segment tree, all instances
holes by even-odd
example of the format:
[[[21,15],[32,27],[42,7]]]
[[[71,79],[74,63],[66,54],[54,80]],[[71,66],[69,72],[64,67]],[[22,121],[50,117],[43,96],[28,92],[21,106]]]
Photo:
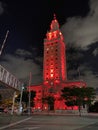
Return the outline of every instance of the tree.
[[[89,112],[97,112],[98,114],[98,101],[94,102],[96,103],[90,105],[88,111]]]
[[[34,105],[34,99],[36,95],[36,92],[35,91],[31,91],[31,107],[34,107],[35,103]]]
[[[73,89],[69,88],[70,87],[65,87],[62,91],[62,95],[61,96],[65,99],[65,103],[67,106],[71,106],[73,110],[73,106],[77,105],[76,104],[75,98],[74,97],[73,99],[74,93]]]
[[[84,97],[85,95],[84,100],[84,104],[87,104],[88,109],[87,107],[88,110],[89,108],[91,105],[91,104],[94,100],[96,96],[96,94],[95,89],[91,87],[87,87],[86,89],[85,87],[85,93]]]
[[[55,100],[53,96],[48,96],[42,99],[43,103],[47,103],[49,107],[49,110],[54,110],[54,102]]]
[[[75,87],[69,87],[71,88],[67,87],[63,88],[62,91],[62,95],[61,95],[65,100],[65,104],[68,105],[72,106],[72,109],[74,105],[77,105],[78,106],[79,114],[81,117],[81,113],[80,109],[81,111],[81,106],[84,106],[85,104],[90,105],[93,100],[94,100],[95,96],[95,92],[94,88],[88,87],[87,88],[81,87],[82,88],[77,87],[73,86]]]
[[[29,100],[29,92],[25,90],[24,92],[23,90],[22,98],[22,102],[25,102],[27,108]],[[36,92],[35,91],[31,91],[31,98],[30,96],[31,101],[31,103],[30,101],[32,108],[34,105],[34,97],[36,96]],[[21,94],[20,93],[16,99],[17,102],[21,102],[20,101]]]

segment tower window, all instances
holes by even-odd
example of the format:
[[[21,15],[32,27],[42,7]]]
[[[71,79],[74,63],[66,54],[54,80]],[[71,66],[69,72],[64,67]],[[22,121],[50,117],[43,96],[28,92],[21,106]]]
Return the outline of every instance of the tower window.
[[[54,43],[57,44],[57,42]]]
[[[48,39],[51,40],[52,36],[52,35],[51,31],[48,35]]]
[[[51,73],[51,77],[53,77],[53,73]]]
[[[48,51],[49,49],[50,48],[45,49]]]
[[[51,69],[51,72],[53,72],[53,69]]]

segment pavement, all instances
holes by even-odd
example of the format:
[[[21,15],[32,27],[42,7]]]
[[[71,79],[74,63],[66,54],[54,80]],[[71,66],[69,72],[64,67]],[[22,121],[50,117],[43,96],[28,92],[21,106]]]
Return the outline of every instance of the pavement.
[[[45,121],[52,117],[53,121],[55,121],[54,124],[58,123],[56,124],[58,124],[58,128],[59,128],[59,124],[61,125],[65,125],[66,123],[66,130],[72,130],[71,125],[73,126],[73,130],[75,130],[75,129],[83,127],[94,124],[94,123],[98,122],[98,113],[82,113],[81,118],[78,114],[70,113],[65,114],[63,113],[52,113],[54,112],[42,113],[40,112],[38,113],[39,112],[31,114],[30,115],[26,114],[22,115],[14,115],[4,114],[0,114],[0,130],[6,129],[12,126],[14,126],[21,123],[21,124],[24,123],[25,125],[25,122],[28,122],[28,125],[31,119],[34,124],[35,118],[36,120],[38,119],[37,125],[38,124],[40,124],[41,125],[45,123]],[[52,120],[48,120],[51,122],[48,123],[52,124],[53,122],[50,121]],[[44,122],[41,121],[45,120],[44,121]],[[40,119],[40,123],[39,121]],[[46,129],[48,130],[48,128]]]
[[[6,126],[13,123],[16,123],[25,119],[26,119],[30,118],[26,115],[27,116],[16,115],[4,114],[0,114],[0,128],[4,126]]]

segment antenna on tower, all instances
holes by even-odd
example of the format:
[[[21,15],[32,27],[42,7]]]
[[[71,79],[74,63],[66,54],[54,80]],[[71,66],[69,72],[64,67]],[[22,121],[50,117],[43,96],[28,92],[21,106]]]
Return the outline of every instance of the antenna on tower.
[[[9,32],[9,30],[7,30],[6,34],[1,47],[0,52],[0,56],[1,56],[4,46],[8,36]]]
[[[54,19],[56,19],[56,14],[54,12]]]

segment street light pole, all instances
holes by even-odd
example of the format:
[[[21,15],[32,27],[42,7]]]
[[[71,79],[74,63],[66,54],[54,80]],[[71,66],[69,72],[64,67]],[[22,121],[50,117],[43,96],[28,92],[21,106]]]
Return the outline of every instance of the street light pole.
[[[29,83],[29,106],[28,113],[29,117],[31,113],[30,107],[31,109],[31,92],[30,88],[31,82],[31,73],[30,71]]]
[[[22,98],[24,86],[22,85],[20,97],[19,108],[19,114],[21,114],[22,110]]]
[[[78,66],[78,75],[80,81],[80,70]]]

